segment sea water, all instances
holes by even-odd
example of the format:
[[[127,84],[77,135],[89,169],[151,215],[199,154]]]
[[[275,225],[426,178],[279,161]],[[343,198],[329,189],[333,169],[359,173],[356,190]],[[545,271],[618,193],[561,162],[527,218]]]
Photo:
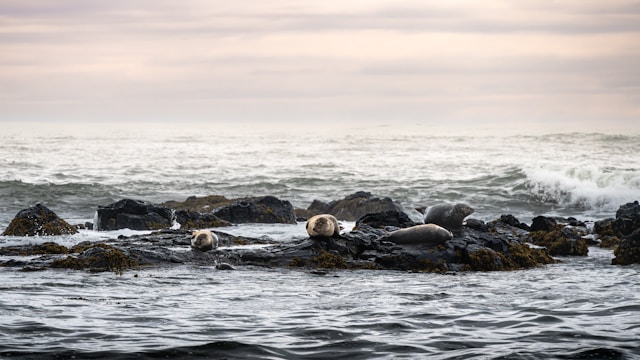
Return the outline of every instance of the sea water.
[[[167,357],[248,358],[414,358],[457,359],[640,358],[640,266],[611,266],[612,251],[591,247],[587,257],[563,258],[561,263],[524,271],[446,275],[377,271],[339,271],[321,275],[298,270],[243,267],[230,272],[208,267],[181,266],[131,271],[120,274],[59,270],[23,273],[14,268],[0,268],[0,357],[36,358]],[[128,197],[157,203],[215,194],[229,197],[273,195],[304,209],[315,199],[331,202],[360,190],[391,198],[415,216],[415,208],[442,202],[465,202],[477,210],[472,216],[487,221],[509,213],[527,223],[536,215],[573,216],[588,223],[613,216],[620,205],[640,198],[640,134],[573,133],[537,134],[524,132],[474,131],[435,131],[429,128],[357,127],[326,130],[300,127],[250,128],[200,124],[22,124],[5,125],[0,136],[0,231],[5,228],[18,211],[40,202],[71,223],[91,222],[97,208]],[[0,237],[0,246],[53,241],[69,246],[82,241],[98,241],[139,232],[128,230],[101,232],[83,230],[77,235],[54,237]],[[284,242],[305,237],[304,226],[250,224],[224,229],[232,233]]]

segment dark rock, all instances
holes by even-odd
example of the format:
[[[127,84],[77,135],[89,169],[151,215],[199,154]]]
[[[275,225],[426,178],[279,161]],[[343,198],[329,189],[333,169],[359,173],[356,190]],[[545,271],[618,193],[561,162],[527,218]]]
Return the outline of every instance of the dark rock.
[[[216,216],[210,213],[201,213],[192,211],[184,210],[179,210],[175,212],[176,220],[181,226],[180,228],[185,230],[192,229],[197,229],[232,226],[231,223]]]
[[[640,205],[637,200],[632,203],[628,203],[621,206],[619,208],[616,212],[616,219],[605,219],[594,223],[594,232],[601,236],[608,236],[622,238],[640,228]]]
[[[37,204],[36,206],[20,211],[14,218],[2,234],[6,236],[54,236],[59,235],[74,234],[78,232],[76,228],[57,216],[54,212],[41,204]]]
[[[234,223],[275,223],[296,224],[296,218],[293,207],[289,201],[284,200],[280,200],[272,196],[267,196],[263,197],[250,197],[235,200],[233,203],[214,210],[213,214],[222,219]]]
[[[614,250],[615,257],[612,261],[612,265],[627,265],[640,263],[640,229],[638,229],[633,232],[622,239],[619,244]]]
[[[496,222],[500,222],[500,223],[519,228],[525,230],[529,231],[531,229],[528,225],[521,222],[514,216],[509,214],[510,215],[504,215],[504,214],[497,220],[494,221]]]
[[[532,224],[530,227],[530,231],[540,231],[549,232],[557,228],[558,226],[557,222],[554,218],[541,216],[538,216],[532,219]]]
[[[379,198],[374,196],[370,193],[361,191],[350,195],[341,200],[333,201],[327,204],[316,199],[306,210],[298,210],[297,215],[301,218],[308,218],[315,215],[326,213],[333,215],[340,220],[351,221],[356,221],[365,215],[372,213],[380,213],[388,211],[397,211],[402,212],[403,208],[389,197]]]
[[[417,225],[417,223],[411,220],[407,214],[401,211],[396,210],[387,211],[378,213],[371,213],[365,215],[356,221],[355,227],[357,228],[362,225],[368,225],[374,228],[378,228],[383,229],[388,226],[391,226],[399,228],[405,228]]]
[[[124,199],[104,207],[99,207],[97,211],[97,221],[94,225],[96,230],[101,231],[117,230],[127,228],[134,230],[154,230],[172,227],[173,217],[173,210],[165,207],[158,206],[142,201],[130,199]]]
[[[482,232],[486,232],[489,231],[489,226],[483,221],[478,219],[470,218],[465,221],[465,226],[472,229]]]

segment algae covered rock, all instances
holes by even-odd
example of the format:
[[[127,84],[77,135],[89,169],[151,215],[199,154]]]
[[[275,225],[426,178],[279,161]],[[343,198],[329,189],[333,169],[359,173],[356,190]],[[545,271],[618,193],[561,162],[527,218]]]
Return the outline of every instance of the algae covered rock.
[[[174,217],[173,210],[165,207],[154,205],[150,203],[138,200],[128,199],[124,199],[114,203],[103,207],[99,207],[97,211],[97,220],[94,229],[98,231],[103,231],[116,230],[128,228],[134,230],[154,230],[172,227]]]
[[[52,211],[40,203],[32,207],[20,211],[11,222],[2,234],[6,236],[52,236],[74,234],[78,232],[77,229],[59,217]]]
[[[550,255],[555,256],[586,256],[588,253],[588,247],[586,241],[582,237],[579,231],[574,227],[558,224],[556,220],[552,218],[541,216],[534,218],[531,226],[529,236],[531,243],[540,246],[546,247]]]
[[[101,272],[110,271],[120,273],[127,269],[136,268],[140,265],[138,261],[129,256],[127,252],[121,249],[105,244],[96,244],[78,247],[74,247],[71,251],[82,251],[76,256],[68,256],[62,259],[56,259],[49,265],[53,268],[62,268],[78,270],[89,270],[93,272]]]

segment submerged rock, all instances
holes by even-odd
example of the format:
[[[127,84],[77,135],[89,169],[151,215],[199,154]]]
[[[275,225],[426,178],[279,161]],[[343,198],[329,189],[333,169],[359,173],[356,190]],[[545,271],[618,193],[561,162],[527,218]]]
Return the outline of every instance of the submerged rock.
[[[341,200],[334,201],[327,203],[315,199],[310,206],[305,210],[301,209],[297,209],[296,214],[299,218],[309,218],[312,216],[324,213],[333,215],[340,220],[351,221],[355,221],[368,214],[376,213],[380,213],[388,211],[397,211],[402,212],[402,206],[396,203],[389,197],[379,198],[374,196],[369,192],[360,191],[348,196]]]
[[[165,207],[155,205],[144,201],[129,199],[124,199],[114,203],[103,207],[99,207],[97,211],[96,223],[93,228],[98,231],[108,231],[128,228],[134,230],[154,230],[172,227],[174,218],[173,210]]]
[[[57,216],[57,214],[41,204],[38,204],[33,207],[28,208],[20,211],[11,222],[2,234],[6,236],[54,236],[59,235],[74,234],[78,232],[76,228]]]

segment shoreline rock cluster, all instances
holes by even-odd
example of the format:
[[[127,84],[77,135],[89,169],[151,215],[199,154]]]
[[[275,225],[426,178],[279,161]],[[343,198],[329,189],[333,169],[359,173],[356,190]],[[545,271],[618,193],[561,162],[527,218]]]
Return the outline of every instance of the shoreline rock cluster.
[[[441,243],[399,244],[390,240],[389,234],[400,229],[411,228],[421,223],[411,218],[390,198],[381,199],[366,192],[359,192],[327,204],[315,200],[307,209],[294,209],[290,202],[270,196],[229,199],[221,196],[191,197],[182,202],[168,202],[157,205],[131,199],[125,199],[98,209],[94,226],[97,231],[122,229],[153,230],[151,234],[117,238],[98,242],[84,242],[69,248],[52,242],[36,245],[21,245],[0,248],[0,256],[33,256],[27,260],[20,258],[0,261],[0,266],[13,267],[28,271],[62,268],[120,272],[134,268],[180,264],[214,265],[221,269],[230,269],[234,266],[287,267],[323,271],[327,269],[369,269],[436,272],[440,273],[464,271],[502,271],[524,269],[557,262],[554,256],[587,256],[589,246],[606,246],[614,249],[613,266],[640,263],[640,206],[637,201],[622,205],[616,213],[616,217],[596,222],[592,228],[573,218],[562,219],[542,216],[534,218],[531,225],[522,223],[510,214],[489,222],[469,218],[462,227],[451,229],[452,238]],[[321,213],[331,214],[342,221],[356,221],[355,228],[331,237],[311,237],[278,243],[264,239],[234,236],[224,232],[226,226],[244,223],[277,223],[292,224]],[[20,211],[1,235],[26,236],[68,235],[78,231],[41,204]],[[190,249],[190,229],[211,228],[223,246],[207,251]]]

